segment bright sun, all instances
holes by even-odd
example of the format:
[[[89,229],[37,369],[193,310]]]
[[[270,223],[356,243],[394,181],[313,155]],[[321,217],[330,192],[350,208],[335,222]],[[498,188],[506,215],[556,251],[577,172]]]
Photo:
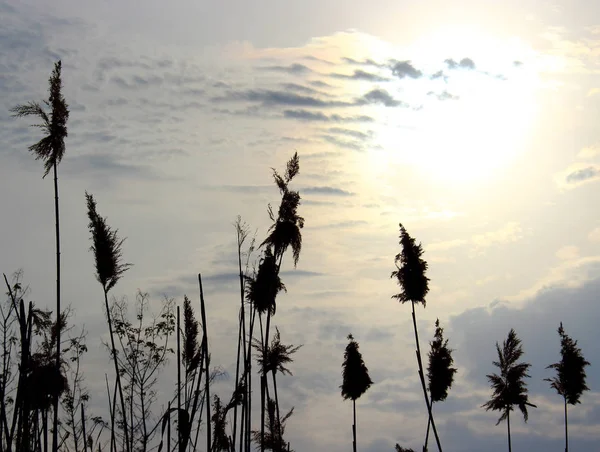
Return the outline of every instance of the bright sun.
[[[432,62],[448,76],[446,81],[442,78],[432,80],[426,75],[413,83],[410,88],[398,86],[399,96],[411,97],[411,106],[417,102],[421,109],[390,113],[390,109],[380,109],[382,124],[376,129],[377,143],[380,148],[372,153],[380,170],[407,163],[428,177],[454,184],[472,184],[479,180],[491,177],[495,171],[510,163],[517,154],[522,151],[535,113],[535,90],[538,80],[533,68],[528,68],[526,60],[530,55],[527,47],[515,40],[503,41],[491,39],[480,32],[463,28],[448,28],[415,42],[409,49],[415,66],[430,67],[433,74],[435,70]],[[475,62],[475,69],[462,69],[448,70],[443,63],[446,58],[453,58],[457,61],[466,56]]]

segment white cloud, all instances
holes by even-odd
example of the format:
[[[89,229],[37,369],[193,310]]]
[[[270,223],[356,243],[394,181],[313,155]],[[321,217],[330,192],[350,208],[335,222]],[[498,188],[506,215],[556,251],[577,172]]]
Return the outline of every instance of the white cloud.
[[[579,248],[575,246],[567,246],[560,248],[556,253],[556,257],[561,260],[574,260],[578,258],[580,254],[579,252]]]

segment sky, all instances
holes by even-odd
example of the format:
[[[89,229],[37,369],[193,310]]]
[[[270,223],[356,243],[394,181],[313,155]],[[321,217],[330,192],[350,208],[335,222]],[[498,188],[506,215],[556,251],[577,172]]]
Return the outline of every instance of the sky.
[[[84,196],[86,190],[96,197],[99,211],[124,238],[123,257],[133,265],[112,293],[133,303],[137,289],[148,293],[156,310],[166,295],[181,304],[185,293],[198,305],[197,273],[203,274],[213,361],[229,373],[214,388],[225,399],[233,389],[239,297],[234,222],[239,214],[261,242],[270,224],[266,205],[280,201],[270,168],[281,169],[296,150],[300,157],[300,173],[293,183],[302,196],[303,249],[296,269],[286,254],[281,275],[288,292],[280,295],[275,318],[283,343],[303,344],[290,368],[294,375],[279,379],[282,410],[296,407],[286,432],[294,451],[343,451],[351,447],[352,405],[340,397],[341,365],[349,332],[356,338],[375,385],[357,402],[358,448],[365,452],[392,451],[395,443],[421,450],[428,418],[418,378],[410,308],[390,298],[400,290],[392,279],[400,222],[424,247],[431,287],[426,307],[417,307],[418,325],[424,351],[439,317],[453,352],[458,372],[447,401],[433,407],[442,443],[446,451],[506,450],[506,424],[495,425],[499,414],[481,409],[491,394],[485,375],[494,372],[495,347],[513,327],[523,341],[524,359],[532,364],[528,386],[533,404],[527,424],[517,415],[511,422],[514,450],[545,451],[563,448],[563,400],[542,379],[553,376],[546,366],[559,360],[558,322],[580,345],[588,361],[589,391],[569,414],[572,450],[600,450],[600,379],[596,321],[600,313],[600,218],[596,209],[600,167],[600,132],[597,125],[600,91],[600,6],[583,0],[373,1],[177,1],[0,1],[0,212],[0,270],[8,275],[22,268],[31,299],[41,306],[54,307],[54,221],[52,181],[26,149],[40,137],[27,120],[12,119],[9,109],[19,103],[46,98],[47,80],[55,61],[62,59],[64,91],[70,110],[67,150],[59,169],[62,247],[63,303],[72,306],[74,326],[87,329],[89,351],[83,360],[94,413],[105,414],[104,374],[110,363],[100,341],[109,337],[102,311],[102,289],[94,278]],[[173,357],[161,380],[159,406],[172,394]]]

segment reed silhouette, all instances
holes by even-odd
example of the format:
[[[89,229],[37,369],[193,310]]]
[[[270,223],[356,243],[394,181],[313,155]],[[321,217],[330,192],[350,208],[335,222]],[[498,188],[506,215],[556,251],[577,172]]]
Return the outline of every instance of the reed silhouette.
[[[487,375],[493,391],[492,398],[482,406],[487,410],[501,411],[501,415],[496,425],[505,420],[507,421],[508,443],[508,451],[512,451],[510,423],[510,413],[516,405],[522,413],[526,423],[528,419],[528,407],[537,407],[529,401],[525,378],[531,378],[527,372],[531,364],[524,362],[518,362],[524,354],[521,341],[517,336],[515,330],[511,329],[501,349],[497,342],[496,347],[499,360],[492,363],[500,370],[500,374],[491,374]]]
[[[86,197],[89,223],[88,228],[91,234],[92,245],[90,249],[94,253],[96,277],[103,289],[105,313],[109,329],[111,353],[114,365],[116,384],[121,406],[121,413],[124,436],[125,448],[127,452],[131,452],[131,443],[129,439],[129,431],[127,427],[125,400],[121,383],[121,374],[119,367],[113,329],[113,322],[108,300],[108,293],[117,283],[125,272],[130,268],[131,264],[122,262],[122,245],[125,239],[119,239],[117,232],[108,225],[106,219],[97,214],[96,203],[92,195],[85,192]],[[115,441],[114,436],[114,423],[116,416],[116,406],[111,417],[111,450]]]
[[[265,238],[256,249],[262,251],[257,262],[250,265],[256,239],[249,239],[249,226],[238,217],[235,223],[237,260],[231,264],[239,278],[239,299],[235,378],[230,397],[224,397],[212,382],[226,374],[219,368],[211,366],[208,337],[208,318],[202,276],[198,273],[200,321],[189,298],[184,294],[182,306],[167,296],[158,310],[150,310],[149,295],[139,290],[134,303],[113,297],[115,287],[131,265],[123,261],[122,240],[98,212],[95,197],[85,192],[96,278],[102,287],[110,341],[103,344],[109,349],[114,375],[114,384],[106,377],[106,394],[110,423],[90,412],[90,392],[86,389],[82,357],[87,350],[85,331],[73,336],[69,309],[62,306],[61,252],[58,179],[58,167],[65,154],[69,109],[62,93],[61,64],[58,60],[49,79],[49,98],[40,103],[30,102],[10,109],[14,117],[35,116],[45,136],[27,149],[44,162],[44,178],[53,171],[56,251],[56,312],[40,308],[32,301],[25,301],[29,291],[22,283],[22,273],[17,271],[11,283],[4,274],[7,298],[0,301],[0,333],[2,360],[0,372],[0,451],[15,452],[101,451],[142,452],[185,452],[199,450],[199,430],[206,429],[206,452],[251,452],[253,448],[277,452],[290,451],[290,443],[285,440],[285,427],[295,409],[282,410],[281,375],[293,375],[289,368],[295,354],[303,345],[283,345],[279,326],[270,326],[277,311],[277,297],[287,289],[280,276],[284,255],[290,249],[295,269],[302,251],[304,219],[299,213],[301,195],[290,187],[301,169],[297,152],[287,162],[282,175],[272,168],[272,176],[281,198],[277,209],[267,205],[271,223]],[[418,371],[429,417],[423,450],[427,450],[431,427],[439,450],[442,449],[433,414],[433,404],[446,400],[457,370],[440,321],[436,320],[426,373],[422,361],[415,306],[425,306],[429,291],[428,264],[423,258],[424,250],[400,223],[400,251],[394,258],[396,270],[391,273],[401,289],[393,298],[411,305]],[[497,423],[507,420],[508,448],[512,452],[510,417],[517,406],[527,422],[531,404],[525,382],[531,364],[521,361],[523,350],[521,341],[512,328],[501,347],[496,342],[498,374],[487,375],[493,395],[483,408],[501,413]],[[545,379],[564,401],[565,452],[569,450],[568,405],[578,405],[587,390],[586,369],[589,365],[576,341],[567,335],[561,323],[558,329],[561,345],[561,360],[548,366],[556,375]],[[353,400],[353,451],[357,450],[356,402],[373,384],[354,337],[349,334],[342,367],[341,397]],[[176,379],[159,412],[156,406],[161,393],[156,386],[157,378],[172,353],[177,354]],[[253,419],[252,380],[254,358],[260,380],[260,421]],[[415,452],[396,444],[395,452]],[[176,351],[172,349],[171,340],[176,339]]]
[[[59,206],[58,173],[58,165],[61,161],[65,152],[65,139],[68,135],[67,126],[69,115],[69,109],[62,92],[62,81],[61,76],[62,64],[60,60],[55,63],[54,69],[49,79],[49,95],[48,100],[44,100],[43,104],[51,110],[47,113],[40,103],[34,102],[16,106],[11,109],[13,116],[18,117],[34,116],[42,121],[34,126],[42,129],[46,136],[28,148],[37,158],[44,161],[44,172],[43,179],[52,169],[54,178],[54,192],[56,251],[56,318],[58,323],[62,312],[61,307],[60,223]],[[55,395],[53,403],[52,452],[58,452],[58,416],[59,396]],[[60,374],[61,362],[61,341],[59,328],[57,332],[55,362],[56,371]]]
[[[425,298],[429,291],[429,279],[425,274],[428,268],[427,262],[422,259],[423,249],[421,243],[417,244],[415,239],[411,237],[403,225],[399,223],[400,233],[400,244],[402,248],[401,252],[396,255],[394,262],[397,269],[391,273],[391,278],[395,278],[402,291],[391,297],[403,304],[407,302],[411,302],[413,325],[415,336],[418,371],[429,417],[429,421],[432,426],[439,451],[442,451],[441,445],[434,419],[432,413],[426,386],[419,341],[415,310],[415,304],[422,304],[424,308],[426,304]]]
[[[356,452],[357,448],[356,417],[356,400],[362,396],[371,386],[373,383],[369,375],[368,370],[363,360],[362,355],[359,350],[359,345],[354,339],[351,333],[347,338],[349,342],[346,347],[342,367],[342,373],[343,381],[341,387],[341,394],[344,400],[351,399],[353,403],[353,423],[352,427],[353,441],[353,451]]]
[[[433,413],[433,403],[447,400],[448,392],[452,385],[457,369],[452,367],[454,361],[452,357],[452,349],[448,348],[448,339],[444,339],[443,333],[443,329],[440,325],[439,319],[436,319],[435,328],[434,339],[430,344],[430,350],[428,354],[429,362],[427,370],[428,387],[431,401],[431,410]],[[429,419],[427,429],[424,450],[427,452],[431,419]]]
[[[581,394],[589,389],[586,383],[586,375],[585,368],[591,364],[584,357],[581,350],[577,345],[577,341],[568,336],[565,331],[561,322],[558,329],[558,333],[561,341],[561,361],[547,366],[547,369],[553,369],[557,372],[555,377],[545,379],[556,392],[563,397],[564,405],[565,447],[565,452],[569,451],[568,430],[568,404],[575,405],[580,403]]]

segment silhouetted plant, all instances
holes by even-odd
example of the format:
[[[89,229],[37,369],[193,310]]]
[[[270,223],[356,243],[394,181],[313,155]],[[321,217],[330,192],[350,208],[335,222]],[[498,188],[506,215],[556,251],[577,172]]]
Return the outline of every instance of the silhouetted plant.
[[[409,448],[404,448],[398,444],[396,444],[395,447],[395,452],[415,452],[413,449]]]
[[[298,215],[298,209],[301,198],[298,192],[289,189],[288,185],[299,172],[299,159],[297,151],[287,163],[285,173],[282,177],[273,167],[273,175],[275,182],[279,189],[282,197],[277,217],[276,218],[270,204],[268,210],[270,218],[274,223],[270,228],[268,237],[262,242],[260,246],[267,245],[267,247],[272,247],[275,258],[279,260],[279,266],[284,253],[288,247],[292,247],[294,263],[296,267],[300,255],[302,244],[302,239],[301,230],[304,225],[304,218]]]
[[[70,363],[67,379],[68,384],[65,393],[62,398],[61,402],[66,418],[61,426],[64,431],[63,437],[66,437],[68,432],[68,440],[71,444],[75,452],[86,449],[87,435],[85,424],[88,419],[84,413],[84,408],[90,399],[89,391],[85,388],[83,370],[81,364],[81,356],[87,352],[87,346],[85,342],[86,332],[82,329],[79,335],[74,337],[69,338],[68,359]]]
[[[262,336],[262,318],[263,314],[267,314],[267,328],[270,324],[270,316],[276,312],[276,296],[282,290],[286,290],[284,285],[281,281],[274,255],[272,253],[271,248],[266,248],[260,261],[258,269],[253,276],[246,276],[246,282],[245,287],[246,295],[246,299],[250,302],[254,312],[258,312],[261,326],[261,347],[262,359],[266,361],[266,346],[267,340],[266,335]],[[265,411],[266,407],[264,401],[264,377],[261,380],[261,430],[264,434]],[[251,355],[251,349],[248,354]]]
[[[547,366],[547,369],[551,368],[556,370],[556,377],[545,379],[556,392],[563,397],[564,403],[565,443],[565,452],[569,451],[568,434],[568,419],[567,404],[575,405],[580,403],[580,398],[584,391],[590,390],[586,383],[586,374],[585,367],[591,365],[584,357],[581,350],[577,345],[577,341],[568,336],[565,332],[561,321],[558,331],[561,341],[561,361]]]
[[[528,412],[527,407],[537,407],[528,400],[528,392],[524,378],[531,377],[527,372],[531,364],[523,362],[518,362],[524,353],[521,341],[517,336],[515,330],[511,328],[501,350],[499,343],[495,343],[499,360],[492,363],[500,369],[500,375],[494,374],[487,375],[493,391],[492,398],[482,406],[487,410],[499,411],[502,413],[496,424],[506,420],[508,432],[508,451],[512,451],[510,427],[510,413],[515,405],[519,408],[523,415],[526,423],[528,419]]]
[[[117,230],[113,230],[97,212],[96,203],[92,195],[85,193],[87,203],[89,224],[88,228],[91,234],[92,245],[90,249],[94,252],[96,277],[102,286],[104,296],[105,308],[111,344],[111,353],[113,360],[116,377],[116,386],[119,396],[125,437],[126,451],[130,452],[130,444],[126,418],[125,403],[121,381],[121,373],[118,366],[118,360],[113,331],[113,324],[108,299],[108,292],[115,286],[126,270],[130,268],[131,264],[122,262],[122,245],[125,239],[119,239]],[[114,435],[114,420],[116,413],[113,413],[111,424],[111,435]]]
[[[433,412],[433,403],[443,401],[447,398],[448,392],[452,385],[457,369],[452,367],[454,361],[452,357],[452,349],[448,348],[448,339],[444,339],[443,334],[443,328],[440,327],[439,319],[436,319],[435,327],[434,340],[430,344],[431,349],[428,354],[429,362],[427,371],[428,385],[429,391],[431,398],[431,409]],[[425,444],[425,450],[427,450],[428,445],[430,421],[428,423]]]
[[[236,391],[240,388],[244,391],[240,395],[242,401],[241,406],[239,451],[250,449],[251,411],[251,394],[248,390],[251,386],[251,350],[255,310],[252,305],[249,311],[250,317],[248,326],[246,319],[245,298],[248,269],[250,258],[254,250],[255,238],[252,238],[247,251],[243,253],[242,248],[249,234],[249,227],[238,214],[235,224],[239,276],[240,294],[240,303],[238,323],[238,336],[235,385]],[[238,422],[238,406],[234,406],[233,419],[232,450],[235,450]],[[240,375],[240,360],[244,364]],[[245,256],[245,265],[242,264],[242,256]],[[249,326],[249,332],[246,331]]]
[[[275,452],[288,450],[290,452],[294,452],[294,449],[286,449],[288,444],[284,437],[285,429],[287,420],[293,415],[294,407],[291,408],[286,415],[282,417],[280,422],[277,421],[276,416],[276,412],[275,401],[267,397],[267,410],[266,410],[269,428],[263,435],[261,431],[255,430],[252,431],[253,440],[258,444],[261,449],[268,450]]]
[[[153,406],[157,396],[156,384],[159,372],[167,364],[168,356],[175,351],[168,345],[169,339],[175,331],[174,301],[168,298],[161,304],[160,311],[154,314],[149,311],[149,294],[138,291],[135,302],[134,323],[129,320],[127,299],[112,302],[111,315],[118,344],[117,360],[127,408],[123,417],[126,421],[123,428],[129,430],[130,449],[145,452],[153,434],[148,427],[148,423],[153,421]]]
[[[198,341],[199,324],[195,317],[194,311],[190,301],[186,294],[184,296],[184,335],[183,333],[184,343],[183,354],[182,356],[185,367],[186,376],[188,375],[198,367],[200,360],[200,345]]]
[[[301,199],[299,192],[289,189],[289,184],[299,172],[300,168],[297,151],[287,163],[283,177],[272,167],[273,177],[281,195],[281,201],[276,217],[270,203],[268,207],[269,217],[273,223],[269,229],[269,236],[261,243],[261,247],[266,245],[265,254],[267,256],[272,253],[276,267],[276,271],[269,274],[278,276],[284,254],[288,247],[292,248],[294,267],[297,265],[302,247],[302,237],[301,230],[304,225],[304,218],[297,214]],[[263,355],[265,355],[269,340],[270,322],[275,310],[275,300],[270,298],[263,302],[267,305],[267,316],[265,332],[263,339]],[[261,411],[261,430],[264,435],[265,407],[265,394],[266,388],[261,385],[262,406]],[[277,285],[271,284],[271,289],[275,289]],[[263,384],[266,384],[266,379],[262,378]],[[276,289],[275,296],[280,289]],[[265,441],[261,441],[261,448]]]
[[[267,348],[266,357],[260,354],[257,358],[257,362],[261,370],[261,374],[266,378],[270,372],[272,377],[275,398],[276,418],[276,424],[281,426],[280,410],[276,374],[278,373],[292,375],[292,372],[285,366],[293,361],[291,355],[297,352],[303,345],[296,346],[292,345],[285,345],[281,343],[279,330],[276,326],[276,332],[271,343]],[[258,351],[262,350],[262,344],[256,340],[253,345]]]
[[[416,243],[415,239],[411,237],[402,224],[399,224],[400,232],[400,244],[403,250],[395,256],[394,262],[397,269],[391,273],[391,278],[395,278],[402,291],[392,297],[403,304],[411,301],[413,325],[415,335],[416,347],[416,353],[419,370],[419,375],[429,417],[434,433],[439,450],[442,451],[440,442],[432,412],[426,387],[418,334],[415,310],[415,303],[421,303],[425,308],[426,304],[425,298],[429,291],[429,279],[425,274],[428,268],[427,262],[422,259],[423,251],[422,245]]]
[[[345,349],[344,360],[342,366],[342,373],[343,381],[341,387],[341,394],[344,400],[351,399],[353,403],[353,423],[352,427],[353,439],[353,451],[356,452],[357,448],[356,431],[356,400],[362,396],[371,386],[373,383],[369,375],[368,370],[359,351],[359,345],[354,339],[351,333],[347,336],[349,342]]]
[[[58,320],[61,314],[60,265],[60,233],[57,167],[64,155],[65,149],[65,139],[68,135],[67,128],[67,123],[69,116],[69,109],[62,93],[62,86],[61,73],[62,65],[60,60],[55,63],[53,71],[49,79],[49,98],[42,103],[51,110],[48,114],[38,102],[31,102],[13,107],[11,111],[15,117],[35,116],[42,121],[34,126],[43,129],[45,136],[39,141],[27,148],[36,156],[36,160],[40,159],[44,161],[44,178],[52,168],[54,175],[55,212],[56,258],[57,283],[56,294],[56,315]],[[58,452],[58,396],[54,397],[53,404],[54,417],[53,422],[53,439],[52,448],[53,452]],[[56,342],[56,361],[55,365],[58,373],[60,373],[60,335]]]

